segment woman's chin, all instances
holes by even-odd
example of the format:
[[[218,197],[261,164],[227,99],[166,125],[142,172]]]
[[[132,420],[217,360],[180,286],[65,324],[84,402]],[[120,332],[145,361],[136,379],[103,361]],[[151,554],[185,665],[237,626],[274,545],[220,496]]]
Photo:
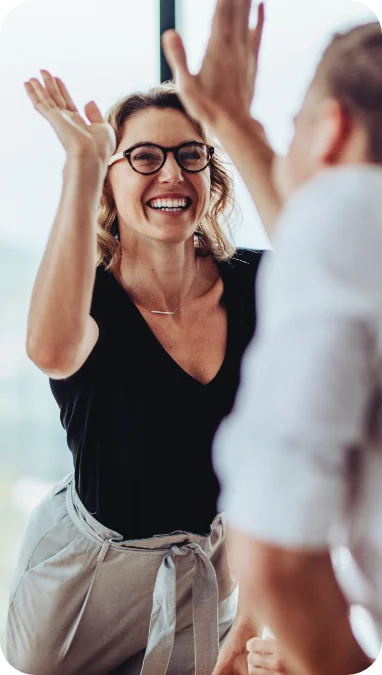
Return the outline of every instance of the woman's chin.
[[[197,227],[195,223],[181,223],[173,221],[173,223],[167,221],[167,223],[162,223],[159,227],[157,223],[153,226],[149,228],[148,235],[151,238],[164,243],[174,244],[186,241],[192,237]]]

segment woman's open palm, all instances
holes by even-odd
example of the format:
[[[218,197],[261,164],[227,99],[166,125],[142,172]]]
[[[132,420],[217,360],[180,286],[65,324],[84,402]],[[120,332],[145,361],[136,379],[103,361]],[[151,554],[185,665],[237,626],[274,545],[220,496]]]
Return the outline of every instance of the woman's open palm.
[[[114,131],[110,124],[105,122],[99,109],[93,100],[85,105],[85,112],[88,122],[82,117],[74,103],[64,83],[59,78],[52,76],[47,70],[41,70],[44,85],[36,78],[31,78],[25,85],[26,90],[36,110],[51,124],[64,148],[68,156],[90,156],[106,165],[116,146],[116,139]]]

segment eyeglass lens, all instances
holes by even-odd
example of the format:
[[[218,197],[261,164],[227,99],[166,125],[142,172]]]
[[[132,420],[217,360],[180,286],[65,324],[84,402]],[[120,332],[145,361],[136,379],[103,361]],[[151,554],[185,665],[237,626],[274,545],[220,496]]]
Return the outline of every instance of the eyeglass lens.
[[[164,157],[164,153],[159,147],[153,146],[143,146],[135,148],[131,153],[130,160],[135,170],[141,173],[150,173],[160,168],[163,163]],[[207,147],[195,144],[181,147],[178,151],[178,161],[182,168],[189,171],[199,171],[205,169],[209,162],[209,153]]]

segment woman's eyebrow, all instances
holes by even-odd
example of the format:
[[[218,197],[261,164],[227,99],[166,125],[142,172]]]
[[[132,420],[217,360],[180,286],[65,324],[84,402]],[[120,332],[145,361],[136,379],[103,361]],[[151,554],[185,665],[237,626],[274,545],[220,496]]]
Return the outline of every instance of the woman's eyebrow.
[[[128,144],[130,145],[127,147],[132,147],[149,144],[150,145],[156,145],[162,147],[179,147],[179,146],[184,144],[185,143],[193,143],[197,144],[199,143],[203,143],[203,141],[194,139],[190,139],[192,140],[182,141],[182,142],[175,145],[167,146],[165,146],[160,143],[154,141],[148,140],[142,141],[144,140],[137,141],[132,144]]]

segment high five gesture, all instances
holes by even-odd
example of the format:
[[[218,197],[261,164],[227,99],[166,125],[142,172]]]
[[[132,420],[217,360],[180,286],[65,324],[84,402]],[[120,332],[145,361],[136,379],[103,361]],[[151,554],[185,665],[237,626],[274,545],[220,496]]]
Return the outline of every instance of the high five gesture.
[[[249,114],[254,94],[258,65],[260,47],[264,24],[264,4],[259,5],[257,26],[253,30],[248,26],[252,0],[219,0],[213,20],[210,38],[200,71],[193,76],[188,69],[186,53],[180,35],[173,31],[167,31],[163,37],[163,45],[166,56],[173,71],[177,76],[181,98],[189,113],[194,117],[202,120],[210,126],[216,126],[222,116],[239,119]]]
[[[47,70],[42,70],[41,73],[44,84],[43,86],[37,78],[31,78],[25,85],[26,90],[36,110],[51,124],[64,148],[68,157],[75,156],[91,156],[100,162],[106,169],[108,160],[115,148],[116,142],[114,131],[110,125],[104,122],[101,112],[94,101],[89,102],[85,107],[86,120],[82,117],[74,103],[64,83],[58,78],[52,76]]]
[[[272,236],[273,226],[280,209],[280,200],[273,185],[272,172],[274,155],[261,124],[251,116],[250,108],[254,97],[265,17],[263,4],[259,5],[257,25],[254,29],[250,28],[250,15],[252,0],[218,0],[209,40],[200,71],[195,75],[190,73],[182,39],[174,30],[168,31],[163,35],[163,47],[168,61],[178,82],[181,99],[188,113],[193,117],[207,124],[219,139],[243,178],[252,197],[268,235]]]

